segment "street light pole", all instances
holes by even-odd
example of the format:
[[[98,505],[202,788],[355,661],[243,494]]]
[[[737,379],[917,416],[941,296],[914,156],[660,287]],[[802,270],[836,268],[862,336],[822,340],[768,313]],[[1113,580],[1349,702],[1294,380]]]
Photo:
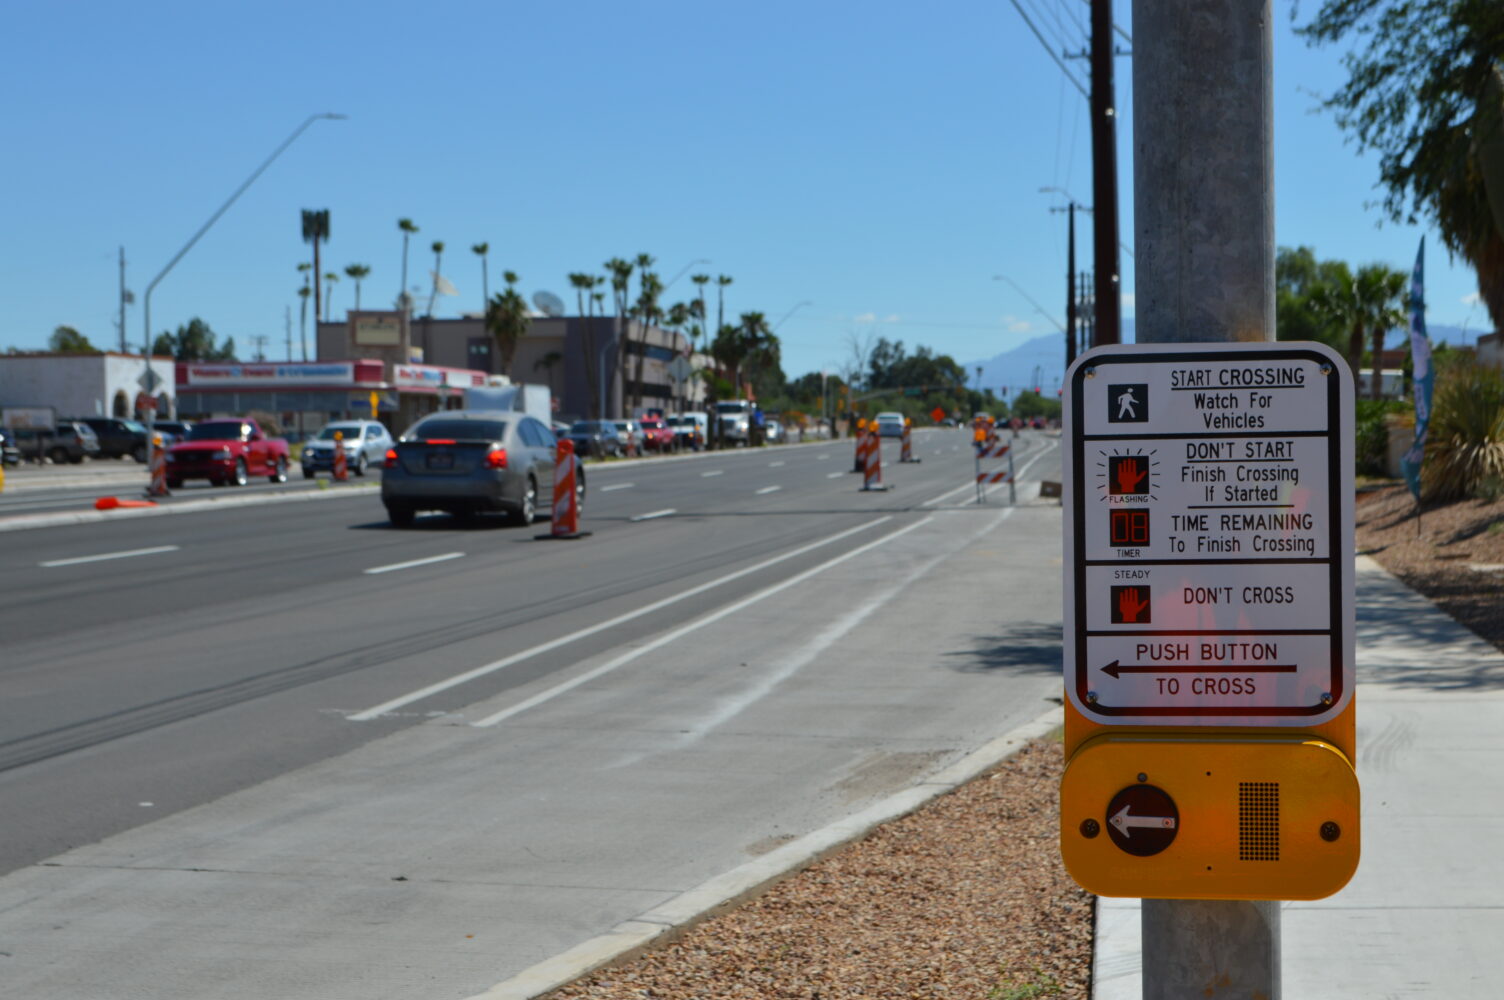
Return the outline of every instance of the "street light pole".
[[[798,310],[804,306],[813,305],[813,301],[805,300],[796,304],[787,311],[782,318],[773,325],[772,329],[774,333]]]

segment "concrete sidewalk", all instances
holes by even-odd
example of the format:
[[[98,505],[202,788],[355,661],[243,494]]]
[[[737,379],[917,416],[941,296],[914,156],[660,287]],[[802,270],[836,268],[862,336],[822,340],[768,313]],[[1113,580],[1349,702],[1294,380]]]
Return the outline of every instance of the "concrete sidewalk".
[[[1326,900],[1284,904],[1282,920],[1283,988],[1286,996],[1334,1000],[1413,997],[1479,997],[1499,995],[1504,976],[1504,884],[1497,861],[1504,828],[1504,656],[1364,556],[1357,562],[1358,772],[1362,790],[1363,852],[1358,872],[1346,888]],[[1141,996],[1139,900],[1101,898],[1099,905],[1094,999],[1135,1000]]]

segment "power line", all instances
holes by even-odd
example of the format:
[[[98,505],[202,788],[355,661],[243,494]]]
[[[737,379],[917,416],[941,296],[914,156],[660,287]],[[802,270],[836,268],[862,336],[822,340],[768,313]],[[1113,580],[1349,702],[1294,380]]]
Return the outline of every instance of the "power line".
[[[1081,94],[1089,100],[1089,95],[1084,85],[1079,82],[1072,74],[1064,62],[1057,56],[1052,48],[1017,0],[1010,1],[1050,57]]]

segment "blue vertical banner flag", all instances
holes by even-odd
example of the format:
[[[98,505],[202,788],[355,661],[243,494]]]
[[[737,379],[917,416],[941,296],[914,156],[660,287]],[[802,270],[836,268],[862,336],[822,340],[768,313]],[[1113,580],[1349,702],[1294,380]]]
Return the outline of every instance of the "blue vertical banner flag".
[[[1402,472],[1415,499],[1419,502],[1421,489],[1421,470],[1431,411],[1434,376],[1430,346],[1426,331],[1424,315],[1424,237],[1422,237],[1412,275],[1410,291],[1410,312],[1409,335],[1413,366],[1413,394],[1415,410],[1415,441],[1401,461]]]

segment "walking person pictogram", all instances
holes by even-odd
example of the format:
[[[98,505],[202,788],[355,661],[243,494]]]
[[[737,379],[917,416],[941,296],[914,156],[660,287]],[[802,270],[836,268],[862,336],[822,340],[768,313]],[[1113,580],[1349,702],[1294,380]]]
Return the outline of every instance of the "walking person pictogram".
[[[1144,383],[1108,385],[1108,418],[1111,423],[1148,422],[1148,386]]]

